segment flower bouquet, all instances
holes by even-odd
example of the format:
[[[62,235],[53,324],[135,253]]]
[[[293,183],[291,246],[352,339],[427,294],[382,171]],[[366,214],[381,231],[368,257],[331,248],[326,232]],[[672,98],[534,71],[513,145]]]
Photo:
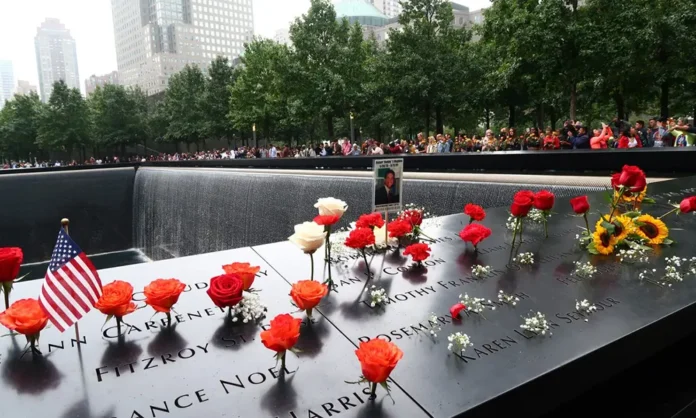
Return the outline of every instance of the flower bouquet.
[[[590,206],[585,199],[573,199],[571,203],[575,212],[585,217],[587,229],[581,240],[589,253],[599,255],[607,255],[614,254],[618,248],[638,248],[642,250],[651,250],[649,246],[664,245],[670,245],[674,242],[669,237],[669,229],[662,219],[668,215],[678,211],[689,212],[689,205],[675,205],[674,209],[659,217],[654,216],[641,210],[640,203],[655,202],[646,197],[647,189],[647,183],[645,174],[639,167],[626,165],[621,172],[613,175],[611,181],[614,191],[607,196],[610,205],[607,213],[600,212],[600,217],[592,230],[586,216]]]
[[[541,142],[539,137],[534,135],[529,135],[531,136],[527,137],[526,142],[527,149],[537,149],[541,146],[540,145]]]

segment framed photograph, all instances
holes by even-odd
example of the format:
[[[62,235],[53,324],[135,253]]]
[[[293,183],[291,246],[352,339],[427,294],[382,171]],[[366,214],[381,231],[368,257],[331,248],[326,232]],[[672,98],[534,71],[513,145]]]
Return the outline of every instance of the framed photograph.
[[[373,162],[373,212],[399,212],[402,208],[403,159],[375,159]]]

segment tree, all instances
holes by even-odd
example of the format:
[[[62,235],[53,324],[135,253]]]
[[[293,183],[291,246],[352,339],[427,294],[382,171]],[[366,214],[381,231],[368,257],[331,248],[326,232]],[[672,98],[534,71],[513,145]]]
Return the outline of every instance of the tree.
[[[36,142],[41,112],[43,111],[43,106],[38,95],[34,91],[27,95],[15,95],[14,98],[8,101],[0,112],[0,152],[13,158],[18,160],[24,158],[28,158],[40,156],[41,152]]]
[[[165,136],[166,140],[172,142],[185,142],[188,146],[205,141],[206,131],[206,118],[202,104],[202,97],[205,87],[205,78],[198,65],[187,65],[179,72],[171,77],[165,94],[163,109],[167,119],[167,128]]]
[[[125,158],[125,146],[145,143],[147,136],[147,105],[145,96],[139,88],[131,89],[118,85],[108,84],[102,87],[98,87],[87,99],[91,111],[93,131],[96,145],[106,147],[119,149],[121,156]]]
[[[403,3],[403,10],[398,22],[403,26],[400,30],[391,30],[387,46],[387,73],[392,81],[391,97],[402,120],[418,117],[424,122],[425,132],[429,133],[433,112],[435,115],[437,132],[443,132],[444,119],[448,112],[453,114],[458,99],[455,92],[461,92],[466,76],[465,62],[461,62],[471,36],[465,29],[455,29],[452,25],[454,17],[450,3],[445,0],[413,0]]]
[[[292,71],[290,67],[291,58],[289,49],[285,46],[270,40],[255,40],[245,46],[245,52],[242,58],[242,65],[235,75],[236,81],[230,88],[229,116],[236,128],[244,132],[250,132],[254,124],[265,139],[272,138],[278,131],[283,129],[289,115],[288,101],[292,100],[288,92],[289,78]]]
[[[41,114],[37,138],[37,142],[43,149],[55,151],[65,151],[71,158],[73,149],[80,149],[82,161],[86,156],[85,149],[90,143],[90,120],[89,109],[79,90],[75,88],[69,88],[63,80],[54,83],[52,92],[45,110]]]
[[[290,30],[291,36],[295,51],[294,57],[298,67],[298,77],[295,91],[300,102],[307,112],[307,116],[318,115],[326,122],[328,136],[334,139],[334,117],[346,114],[347,105],[346,86],[344,61],[341,59],[346,53],[349,36],[349,25],[346,19],[337,22],[334,8],[328,0],[311,0],[310,10],[300,18],[296,19]]]
[[[230,94],[229,86],[233,84],[234,80],[234,71],[226,57],[217,56],[212,62],[208,69],[208,74],[205,81],[205,88],[202,97],[202,108],[205,116],[204,127],[205,135],[212,138],[225,139],[229,140],[233,135],[233,127],[231,121],[228,117]]]

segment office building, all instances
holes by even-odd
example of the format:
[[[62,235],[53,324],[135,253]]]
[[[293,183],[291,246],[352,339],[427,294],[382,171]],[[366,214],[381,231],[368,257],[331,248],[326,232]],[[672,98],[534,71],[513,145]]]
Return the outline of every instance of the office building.
[[[0,59],[0,109],[3,108],[6,101],[11,99],[13,95],[14,91],[14,80],[13,65],[11,61],[7,60]]]
[[[398,17],[402,10],[399,0],[366,0],[371,4],[378,10],[383,14],[389,18],[394,18]]]
[[[126,86],[139,86],[150,95],[165,91],[170,76],[181,70],[187,64],[196,64],[204,70],[216,56],[226,56],[232,61],[243,52],[245,43],[254,37],[252,0],[111,0],[119,78],[119,82]]]
[[[75,40],[71,36],[69,30],[57,19],[47,18],[36,31],[35,44],[40,93],[42,101],[47,102],[51,94],[54,82],[62,80],[71,88],[80,88]]]
[[[292,45],[292,40],[291,40],[289,28],[284,28],[277,31],[274,37],[275,42],[289,46]]]
[[[15,92],[16,95],[27,95],[31,93],[32,92],[34,92],[38,94],[38,90],[37,86],[30,84],[30,82],[25,80],[18,80],[17,82],[17,86]]]
[[[100,76],[93,75],[85,80],[85,92],[87,96],[93,93],[98,86],[102,87],[107,84],[111,84],[115,85],[119,84],[119,79],[117,70],[113,72]]]

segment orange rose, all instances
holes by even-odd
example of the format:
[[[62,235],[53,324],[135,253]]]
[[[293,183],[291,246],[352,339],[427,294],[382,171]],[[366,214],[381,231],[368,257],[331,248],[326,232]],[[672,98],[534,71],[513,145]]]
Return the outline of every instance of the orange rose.
[[[152,307],[155,311],[160,312],[169,313],[173,305],[177,302],[180,295],[183,291],[185,287],[183,283],[176,279],[156,279],[144,288],[144,294],[146,298],[145,302]]]
[[[251,266],[250,263],[240,263],[236,262],[231,264],[222,266],[222,267],[226,274],[235,274],[243,280],[244,284],[243,291],[250,289],[255,279],[255,275],[260,271],[260,266]]]
[[[292,285],[290,296],[299,309],[308,311],[308,315],[311,315],[311,310],[319,304],[322,298],[328,294],[328,286],[319,282],[310,280],[303,280],[305,281],[300,281]]]
[[[403,352],[393,343],[378,338],[365,342],[361,342],[359,347],[355,352],[361,364],[363,376],[366,380],[372,383],[382,383],[386,381],[398,362],[403,356]]]
[[[0,314],[0,323],[9,329],[25,335],[29,337],[37,336],[46,325],[49,319],[37,300],[33,299],[23,299],[15,302],[6,310]]]
[[[270,327],[268,330],[261,332],[260,337],[263,344],[269,349],[279,353],[283,353],[287,350],[291,349],[298,341],[300,334],[300,329],[301,319],[294,318],[288,314],[280,314],[270,321]]]
[[[96,303],[94,307],[106,315],[111,315],[120,318],[135,311],[136,309],[136,304],[132,302],[133,292],[133,286],[127,282],[119,281],[115,281],[104,286],[102,291],[102,295]]]

